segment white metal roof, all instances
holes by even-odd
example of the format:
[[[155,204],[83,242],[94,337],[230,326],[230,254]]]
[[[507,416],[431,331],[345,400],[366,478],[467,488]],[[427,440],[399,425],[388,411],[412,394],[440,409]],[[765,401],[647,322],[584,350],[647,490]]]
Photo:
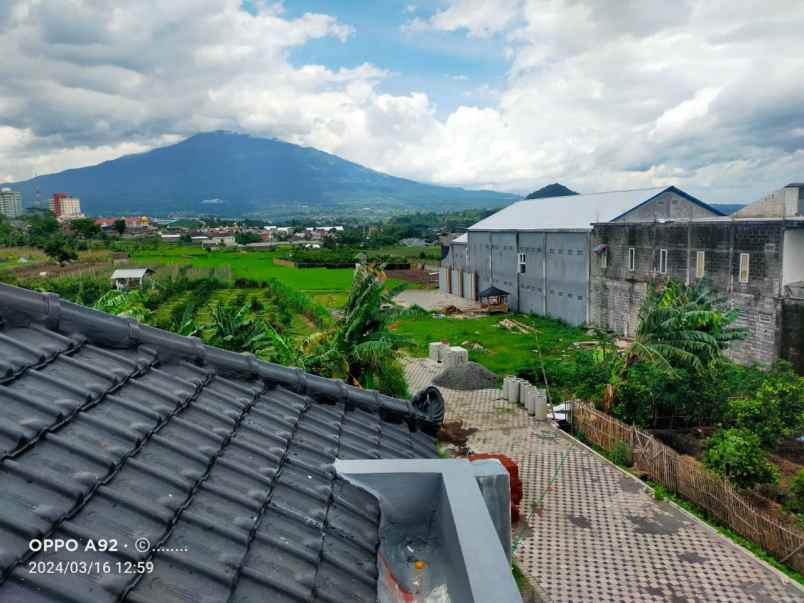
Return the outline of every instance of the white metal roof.
[[[464,233],[451,241],[452,244],[468,244],[468,234]]]
[[[584,230],[591,230],[591,223],[610,221],[663,191],[668,187],[629,190],[544,198],[516,202],[470,227],[470,231],[547,230],[563,229]]]
[[[126,279],[141,278],[149,272],[153,272],[148,268],[134,268],[132,269],[118,269],[113,272],[110,278],[114,280],[119,279]]]

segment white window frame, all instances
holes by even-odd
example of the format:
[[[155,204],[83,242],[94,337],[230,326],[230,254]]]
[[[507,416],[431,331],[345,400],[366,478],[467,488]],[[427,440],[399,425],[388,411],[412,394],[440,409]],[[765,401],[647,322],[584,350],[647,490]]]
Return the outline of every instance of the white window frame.
[[[636,250],[633,246],[628,249],[628,270],[632,272],[636,271]]]
[[[738,279],[740,283],[748,283],[750,276],[750,254],[746,253],[740,253]]]
[[[526,274],[526,253],[520,252],[518,255],[518,274]]]
[[[705,274],[705,251],[700,250],[696,252],[696,261],[695,274],[697,279],[703,278]]]
[[[599,265],[601,269],[606,269],[607,267],[607,262],[608,254],[607,250],[604,250],[600,255],[599,261]]]
[[[661,248],[659,251],[659,274],[666,274],[668,270],[668,250],[665,248]]]

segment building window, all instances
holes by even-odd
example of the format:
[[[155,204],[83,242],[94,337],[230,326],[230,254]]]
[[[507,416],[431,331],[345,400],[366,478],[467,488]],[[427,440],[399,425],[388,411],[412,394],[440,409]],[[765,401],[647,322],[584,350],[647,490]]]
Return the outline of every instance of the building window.
[[[667,274],[667,263],[668,253],[667,249],[660,249],[659,260],[659,273],[663,274]]]
[[[636,267],[636,249],[632,247],[628,249],[628,271],[635,271]]]
[[[604,250],[599,256],[599,265],[601,269],[606,269],[607,267],[607,259],[608,255],[606,250]]]
[[[739,274],[739,283],[748,283],[749,279],[749,254],[745,253],[740,253]]]
[[[518,269],[520,274],[525,274],[526,272],[526,254],[524,253],[519,253],[518,256]]]
[[[695,270],[696,278],[703,278],[705,273],[705,251],[696,251],[696,268]]]

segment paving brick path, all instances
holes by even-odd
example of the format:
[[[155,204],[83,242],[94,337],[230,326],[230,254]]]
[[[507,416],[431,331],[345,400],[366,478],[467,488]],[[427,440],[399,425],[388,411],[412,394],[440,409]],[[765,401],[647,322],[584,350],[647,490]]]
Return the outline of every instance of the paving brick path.
[[[447,404],[447,421],[459,420],[480,430],[468,439],[473,452],[502,452],[517,461],[525,490],[521,507],[525,515],[543,495],[541,510],[527,523],[515,555],[522,569],[553,603],[590,601],[596,603],[666,601],[675,603],[746,602],[804,602],[804,591],[759,560],[668,502],[657,502],[648,488],[581,446],[561,431],[529,418],[525,412],[502,399],[500,390],[490,389],[465,392],[441,388]],[[406,375],[413,393],[429,383],[442,370],[429,359],[406,360]],[[557,474],[554,486],[548,489],[551,478]]]

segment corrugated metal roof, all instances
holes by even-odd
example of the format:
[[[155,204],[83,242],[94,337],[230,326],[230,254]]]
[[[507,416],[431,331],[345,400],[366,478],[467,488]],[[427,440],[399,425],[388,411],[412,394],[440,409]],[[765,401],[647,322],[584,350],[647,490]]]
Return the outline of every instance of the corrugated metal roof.
[[[452,240],[451,243],[456,244],[467,244],[468,242],[468,234],[465,233]]]
[[[119,279],[126,279],[141,278],[148,273],[153,271],[148,268],[131,268],[129,269],[118,269],[113,272],[110,278],[114,280]]]
[[[194,340],[86,309],[49,296],[0,284],[0,405],[3,409],[0,448],[0,600],[47,603],[120,601],[172,603],[182,601],[377,601],[379,506],[375,496],[339,478],[330,466],[335,459],[436,458],[435,438],[416,428],[424,422],[434,423],[419,405],[200,344]],[[78,550],[34,551],[27,543],[42,537],[80,540]],[[29,573],[27,563],[41,561],[69,568],[74,561],[96,569]],[[117,539],[119,547],[87,552],[84,545],[89,538]],[[148,572],[138,573],[137,562],[153,563]]]
[[[591,224],[595,222],[606,222],[612,220],[670,187],[661,187],[555,197],[519,201],[507,207],[470,227],[469,231],[481,231],[579,229],[591,230]]]

